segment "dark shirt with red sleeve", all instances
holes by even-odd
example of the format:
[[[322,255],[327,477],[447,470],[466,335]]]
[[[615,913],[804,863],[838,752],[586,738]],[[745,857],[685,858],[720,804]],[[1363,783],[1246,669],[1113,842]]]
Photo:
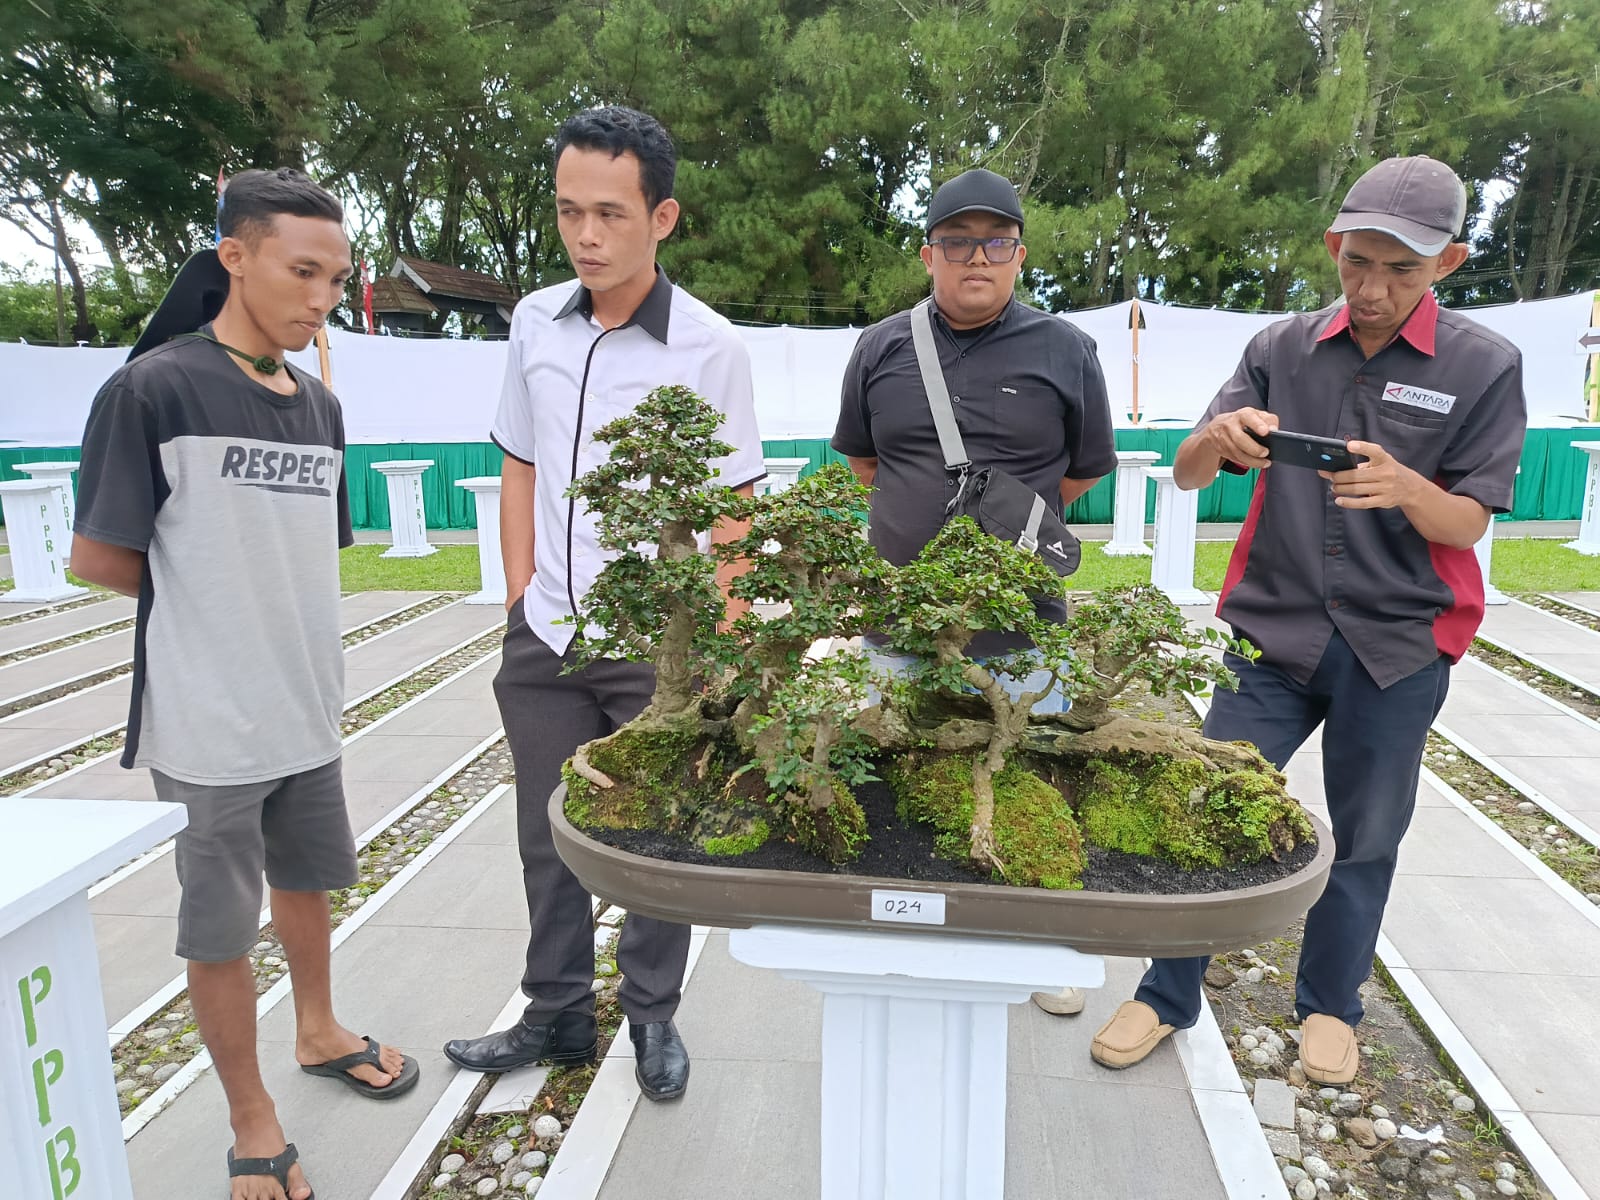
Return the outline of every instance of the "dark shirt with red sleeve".
[[[1195,428],[1202,428],[1218,415],[1248,406],[1274,413],[1284,431],[1376,443],[1396,459],[1453,494],[1469,496],[1493,512],[1509,512],[1526,423],[1520,352],[1510,342],[1461,315],[1442,309],[1427,292],[1392,342],[1368,359],[1353,336],[1346,305],[1289,317],[1259,332]],[[1400,509],[1345,509],[1335,505],[1330,483],[1314,471],[1278,464],[1258,474],[1248,515],[1229,564],[1217,611],[1219,616],[1262,651],[1262,659],[1307,682],[1337,628],[1379,687],[1388,687],[1444,654],[1455,662],[1469,646],[1483,615],[1483,583],[1475,552],[1427,542]]]

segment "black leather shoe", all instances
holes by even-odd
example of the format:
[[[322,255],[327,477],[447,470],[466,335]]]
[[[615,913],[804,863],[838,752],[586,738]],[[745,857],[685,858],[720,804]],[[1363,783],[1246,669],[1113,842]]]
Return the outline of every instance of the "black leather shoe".
[[[686,1091],[690,1066],[687,1050],[671,1020],[629,1026],[636,1057],[636,1079],[646,1098],[657,1101],[678,1098]]]
[[[597,1047],[597,1027],[594,1015],[577,1012],[564,1012],[548,1023],[532,1025],[522,1021],[510,1028],[473,1039],[456,1039],[445,1043],[444,1052],[453,1063],[470,1070],[497,1072],[542,1062],[557,1065],[585,1064],[595,1060]]]

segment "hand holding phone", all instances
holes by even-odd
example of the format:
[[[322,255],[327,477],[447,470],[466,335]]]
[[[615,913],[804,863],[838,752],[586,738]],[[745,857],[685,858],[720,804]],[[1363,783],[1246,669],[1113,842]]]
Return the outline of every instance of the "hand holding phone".
[[[1251,436],[1266,446],[1266,457],[1274,463],[1333,473],[1352,470],[1362,461],[1349,451],[1345,442],[1341,440],[1279,430],[1274,430],[1264,436],[1252,432]]]

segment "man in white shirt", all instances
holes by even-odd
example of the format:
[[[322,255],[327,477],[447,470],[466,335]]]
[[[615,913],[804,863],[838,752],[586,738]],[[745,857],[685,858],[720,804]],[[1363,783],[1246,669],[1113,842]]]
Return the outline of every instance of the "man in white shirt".
[[[530,1004],[511,1029],[446,1043],[445,1054],[466,1068],[497,1072],[536,1062],[580,1064],[596,1056],[590,897],[554,851],[546,811],[563,763],[579,745],[614,731],[645,708],[655,684],[648,664],[605,659],[571,671],[577,626],[554,622],[575,612],[605,563],[593,515],[582,501],[565,495],[569,485],[609,456],[592,431],[627,412],[658,385],[687,385],[727,416],[717,436],[735,450],[715,463],[718,481],[748,494],[765,472],[755,419],[749,356],[731,323],[671,283],[655,264],[657,246],[674,228],[680,208],[671,195],[677,157],[667,133],[654,118],[627,108],[609,107],[580,112],[565,123],[557,136],[555,180],[559,230],[578,279],[529,294],[513,313],[506,379],[492,437],[503,451],[501,534],[509,613],[503,661],[494,686],[516,767],[519,841],[531,929],[522,989]],[[641,1090],[652,1100],[675,1098],[686,1089],[690,1060],[673,1022],[691,934],[688,927],[630,914],[619,940],[620,1003],[629,1020]],[[713,541],[738,535],[718,530]]]

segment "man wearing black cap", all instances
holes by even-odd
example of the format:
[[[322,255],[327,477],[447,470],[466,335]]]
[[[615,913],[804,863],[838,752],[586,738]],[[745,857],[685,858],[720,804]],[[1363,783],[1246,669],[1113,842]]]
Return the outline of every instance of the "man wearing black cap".
[[[1447,165],[1421,156],[1382,161],[1354,184],[1324,238],[1341,279],[1344,301],[1320,312],[1291,316],[1260,332],[1175,458],[1175,479],[1182,488],[1206,487],[1219,473],[1258,470],[1252,504],[1227,573],[1217,613],[1262,652],[1253,664],[1230,656],[1240,688],[1217,693],[1204,729],[1211,738],[1252,741],[1279,768],[1321,724],[1325,794],[1336,843],[1335,863],[1325,892],[1307,916],[1296,986],[1303,1072],[1316,1085],[1348,1085],[1360,1064],[1354,1028],[1364,1014],[1358,988],[1368,976],[1401,840],[1411,818],[1427,731],[1447,695],[1449,668],[1468,648],[1483,614],[1483,585],[1474,548],[1493,512],[1508,512],[1525,428],[1520,353],[1503,338],[1438,305],[1430,288],[1464,262],[1465,187]],[[1095,1037],[1091,1054],[1105,1067],[1127,1067],[1147,1056],[1167,1035],[1197,1021],[1207,959],[1156,960],[1135,995]],[[1269,462],[1259,437],[1276,430],[1338,438],[1360,461],[1353,471],[1317,472]]]
[[[1016,299],[1016,285],[1027,251],[1022,242],[1024,216],[1015,188],[1004,177],[987,170],[973,168],[944,183],[931,198],[921,258],[932,280],[934,340],[962,443],[974,467],[995,466],[1022,480],[1060,513],[1116,465],[1108,399],[1093,340],[1072,324]],[[863,331],[845,372],[841,410],[831,446],[846,455],[856,476],[872,488],[869,537],[885,559],[900,565],[912,560],[941,528],[958,476],[947,468],[913,343],[911,309],[893,315]],[[966,651],[982,658],[1028,647],[1027,638],[1007,630],[976,633]],[[1050,1011],[1063,1014],[1082,1010],[1082,993],[1073,990],[1034,998]],[[880,669],[905,669],[910,659],[881,650],[869,634],[868,654]],[[1042,686],[1038,677],[1006,681],[1014,696]],[[1060,605],[1046,601],[1040,612],[1065,618]],[[1037,706],[1061,708],[1058,696]]]

